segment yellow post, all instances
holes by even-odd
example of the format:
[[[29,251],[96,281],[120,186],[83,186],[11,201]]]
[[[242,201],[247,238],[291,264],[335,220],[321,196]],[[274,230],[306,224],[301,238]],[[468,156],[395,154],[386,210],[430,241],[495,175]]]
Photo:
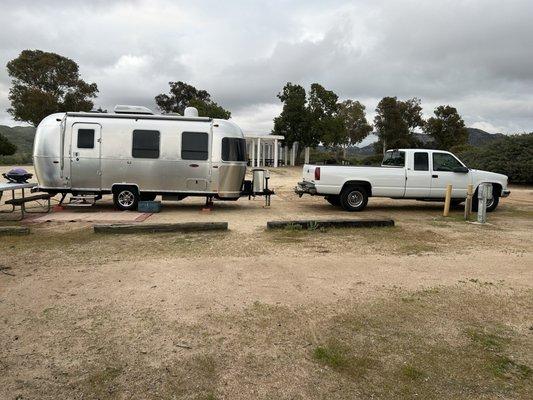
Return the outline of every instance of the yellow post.
[[[464,216],[464,220],[469,220],[472,210],[473,189],[473,185],[469,184],[467,187],[467,195],[465,203]]]
[[[443,216],[446,217],[449,215],[449,211],[450,207],[452,190],[452,185],[448,184],[446,188],[445,202]]]

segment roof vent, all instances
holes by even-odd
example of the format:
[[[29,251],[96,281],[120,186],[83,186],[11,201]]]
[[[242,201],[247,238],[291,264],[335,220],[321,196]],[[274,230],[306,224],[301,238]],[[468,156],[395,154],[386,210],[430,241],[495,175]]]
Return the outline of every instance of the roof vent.
[[[154,114],[151,110],[146,107],[142,106],[120,105],[116,105],[114,108],[114,112],[117,114],[133,114],[152,115]]]
[[[184,111],[184,116],[187,117],[198,117],[198,110],[194,107],[186,107]]]

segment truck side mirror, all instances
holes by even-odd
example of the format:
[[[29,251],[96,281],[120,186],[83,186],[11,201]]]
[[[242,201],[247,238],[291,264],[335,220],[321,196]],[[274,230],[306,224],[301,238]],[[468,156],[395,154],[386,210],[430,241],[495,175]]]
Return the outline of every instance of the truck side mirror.
[[[468,173],[469,169],[467,167],[461,166],[459,167],[455,167],[453,170],[454,173]]]

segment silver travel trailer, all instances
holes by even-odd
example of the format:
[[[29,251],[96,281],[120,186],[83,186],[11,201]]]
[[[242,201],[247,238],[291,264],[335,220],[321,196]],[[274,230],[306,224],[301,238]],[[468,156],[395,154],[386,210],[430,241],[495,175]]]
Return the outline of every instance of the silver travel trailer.
[[[241,129],[231,121],[199,117],[196,108],[186,108],[184,115],[154,115],[148,108],[133,106],[117,106],[114,113],[86,112],[72,112],[53,114],[43,119],[37,128],[34,145],[33,161],[40,191],[56,194],[72,194],[71,203],[91,205],[104,194],[113,194],[115,206],[121,210],[136,209],[139,200],[153,200],[158,194],[167,200],[180,200],[188,196],[202,196],[208,199],[235,200],[242,196],[266,195],[268,200],[271,193],[267,185],[261,193],[254,190],[254,183],[244,180],[247,165],[245,140]]]

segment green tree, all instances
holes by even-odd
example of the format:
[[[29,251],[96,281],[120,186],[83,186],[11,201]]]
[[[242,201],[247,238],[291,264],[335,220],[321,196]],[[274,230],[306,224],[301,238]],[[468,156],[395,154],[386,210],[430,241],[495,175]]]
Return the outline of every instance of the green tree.
[[[17,148],[17,147],[13,144],[5,137],[1,134],[0,135],[0,156],[8,155],[12,155],[16,152]]]
[[[369,135],[373,128],[368,123],[365,114],[365,106],[358,101],[350,100],[346,100],[338,104],[338,116],[342,123],[344,132],[340,135],[339,145],[343,148],[344,152],[343,157],[346,158],[346,147],[358,144]]]
[[[12,85],[9,96],[11,107],[7,110],[16,120],[28,122],[36,127],[45,116],[56,112],[71,111],[90,111],[94,105],[91,99],[96,97],[98,91],[96,83],[87,83],[80,78],[78,65],[72,60],[57,54],[38,50],[23,50],[18,57],[8,62],[7,67],[8,73],[12,79]]]
[[[284,141],[286,145],[291,146],[295,142],[302,142],[307,141],[309,122],[309,116],[307,107],[306,90],[301,86],[288,82],[277,96],[283,104],[283,109],[279,116],[274,118],[274,126],[272,134],[281,135],[285,137]]]
[[[308,105],[310,122],[308,131],[304,145],[314,147],[321,142],[326,146],[334,148],[346,143],[347,133],[343,125],[343,121],[339,116],[338,97],[333,91],[327,90],[318,83],[312,83],[309,95]]]
[[[468,133],[463,120],[454,107],[448,106],[439,106],[434,111],[435,117],[432,117],[427,120],[424,126],[424,131],[433,139],[435,147],[442,150],[450,150],[453,148],[460,148],[467,144],[468,140]]]
[[[533,182],[533,155],[533,133],[527,134],[505,136],[500,139],[492,141],[479,147],[471,147],[467,150],[464,150],[458,154],[461,160],[467,164],[470,168],[480,169],[499,173],[507,175],[511,183],[517,183],[532,184]]]
[[[378,135],[378,141],[375,145],[376,151],[385,151],[391,148],[418,146],[418,141],[414,135],[416,128],[422,127],[424,123],[422,116],[422,109],[420,103],[420,99],[414,98],[404,101],[400,101],[395,97],[384,97],[379,103],[376,109],[377,114],[374,119],[374,125]]]
[[[200,116],[205,116],[213,118],[228,119],[231,117],[231,112],[225,109],[212,100],[210,94],[204,90],[198,90],[193,86],[181,81],[176,82],[169,82],[170,90],[170,94],[160,94],[155,97],[156,103],[161,111],[168,113],[178,113],[183,115],[185,108],[189,106],[197,108]]]

